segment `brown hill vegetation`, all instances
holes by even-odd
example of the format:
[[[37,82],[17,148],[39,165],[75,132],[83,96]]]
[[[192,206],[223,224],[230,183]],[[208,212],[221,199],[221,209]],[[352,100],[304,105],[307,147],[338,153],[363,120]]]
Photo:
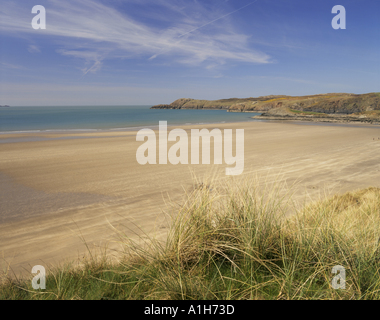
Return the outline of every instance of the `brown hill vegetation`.
[[[179,99],[168,105],[157,105],[152,107],[152,109],[223,109],[232,112],[262,112],[261,118],[277,118],[282,120],[301,119],[331,118],[332,117],[336,120],[340,118],[345,118],[357,120],[364,122],[371,122],[375,119],[380,119],[380,93],[357,94],[337,93],[322,94],[305,96],[295,96],[275,95],[265,96],[254,98],[252,97],[243,99],[235,98],[216,100],[201,100],[186,98]]]

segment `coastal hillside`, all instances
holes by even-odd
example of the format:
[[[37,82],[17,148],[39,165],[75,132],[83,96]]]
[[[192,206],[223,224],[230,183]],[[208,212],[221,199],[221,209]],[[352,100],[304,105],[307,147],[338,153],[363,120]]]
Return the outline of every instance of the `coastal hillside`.
[[[328,94],[323,94],[304,96],[295,96],[275,95],[265,96],[254,98],[253,97],[242,99],[236,98],[216,100],[200,100],[185,98],[179,99],[168,105],[164,104],[153,106],[152,109],[223,109],[229,112],[261,112],[261,115],[254,117],[272,120],[301,120],[324,121],[352,121],[371,122],[378,121],[380,117],[380,93],[357,94],[339,93],[330,93]]]
[[[215,100],[201,100],[186,98],[182,98],[175,101],[170,104],[161,104],[153,106],[151,109],[224,109],[230,111],[255,111],[255,107],[258,102],[263,103],[272,99],[278,99],[291,98],[287,96],[278,96],[267,96],[255,98],[252,97],[248,98],[235,98]]]

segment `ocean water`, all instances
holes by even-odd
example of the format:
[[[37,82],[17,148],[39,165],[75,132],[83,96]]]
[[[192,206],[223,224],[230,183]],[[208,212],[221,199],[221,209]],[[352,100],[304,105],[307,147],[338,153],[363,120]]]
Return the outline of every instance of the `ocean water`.
[[[252,116],[256,115],[256,113],[232,113],[225,110],[172,110],[150,109],[151,106],[64,106],[60,107],[20,107],[0,108],[0,133],[13,132],[58,131],[82,131],[101,130],[124,129],[157,126],[159,121],[167,121],[169,125],[196,124],[219,123],[229,122],[250,121]]]

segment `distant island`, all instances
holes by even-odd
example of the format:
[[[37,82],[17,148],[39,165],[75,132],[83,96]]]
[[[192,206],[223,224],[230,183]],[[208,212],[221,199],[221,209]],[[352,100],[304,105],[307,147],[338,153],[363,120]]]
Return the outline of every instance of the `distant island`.
[[[0,107],[11,107],[8,105],[0,105]]]
[[[380,93],[357,94],[341,93],[329,93],[316,95],[302,96],[272,95],[253,98],[236,98],[216,100],[201,100],[186,98],[182,98],[175,101],[168,105],[166,104],[155,105],[150,109],[222,109],[231,112],[255,112],[263,114],[251,118],[266,120],[290,120],[307,121],[330,122],[358,122],[376,124],[380,124]]]

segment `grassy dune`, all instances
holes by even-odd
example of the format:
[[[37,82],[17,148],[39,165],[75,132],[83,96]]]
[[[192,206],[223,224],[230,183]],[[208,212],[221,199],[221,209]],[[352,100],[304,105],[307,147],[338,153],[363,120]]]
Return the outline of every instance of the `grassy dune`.
[[[46,290],[33,290],[31,281],[13,280],[5,273],[0,288],[0,299],[201,299],[380,299],[380,188],[369,188],[327,198],[311,203],[299,209],[293,204],[291,194],[279,185],[262,189],[251,183],[226,185],[198,184],[182,206],[174,207],[170,215],[171,228],[164,243],[148,237],[137,243],[119,234],[124,246],[120,261],[111,263],[105,255],[90,255],[81,269],[69,264],[47,272]],[[332,289],[332,267],[342,265],[346,271],[346,289]]]

